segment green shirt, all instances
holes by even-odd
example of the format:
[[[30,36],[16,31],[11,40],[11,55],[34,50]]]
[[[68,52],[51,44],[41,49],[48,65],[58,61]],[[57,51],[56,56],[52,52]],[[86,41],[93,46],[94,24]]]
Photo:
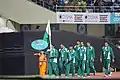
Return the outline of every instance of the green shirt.
[[[105,59],[112,59],[113,60],[115,58],[114,55],[112,48],[109,46],[107,47],[103,46],[102,49],[102,53],[101,51],[100,57],[103,57]]]
[[[79,59],[80,57],[79,53],[80,55],[80,45],[76,45],[75,44],[74,49],[76,52],[76,58]]]
[[[80,60],[86,60],[86,47],[85,46],[81,46],[80,51]]]
[[[50,51],[49,48],[46,52],[47,55],[48,53],[48,62],[53,62],[57,63],[58,54],[58,50],[54,48]]]
[[[61,49],[59,49],[60,55],[59,59],[60,57],[60,61],[65,61],[63,60],[67,59],[68,55],[68,49],[65,47]]]
[[[87,47],[87,60],[93,60],[95,57],[95,51],[93,46],[89,46],[91,47]]]
[[[76,63],[75,62],[76,53],[74,49],[73,50],[69,50],[68,54],[69,56],[68,60],[69,58],[69,61],[72,61],[72,63]]]

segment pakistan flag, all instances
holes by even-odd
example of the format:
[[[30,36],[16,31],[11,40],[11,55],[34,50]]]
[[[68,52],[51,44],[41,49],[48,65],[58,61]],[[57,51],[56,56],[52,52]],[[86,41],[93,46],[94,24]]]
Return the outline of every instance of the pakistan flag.
[[[48,22],[45,33],[44,34],[43,40],[47,42],[47,43],[51,45],[51,33],[50,24],[50,20],[48,20]]]

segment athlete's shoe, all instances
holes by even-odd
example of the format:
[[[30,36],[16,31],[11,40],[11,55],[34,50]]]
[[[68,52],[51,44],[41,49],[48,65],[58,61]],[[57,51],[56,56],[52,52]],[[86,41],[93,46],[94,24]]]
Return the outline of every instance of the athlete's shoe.
[[[65,76],[65,78],[68,78],[68,76]]]
[[[82,76],[82,78],[85,78],[85,76]]]
[[[108,77],[108,75],[104,75],[104,77]]]
[[[79,75],[77,75],[77,77],[82,77]]]
[[[91,76],[86,76],[89,77]]]
[[[93,75],[95,76],[96,75],[96,71],[94,71]]]
[[[59,78],[59,76],[56,76],[56,78]]]
[[[111,76],[112,74],[112,72],[109,72],[111,73],[107,76]]]

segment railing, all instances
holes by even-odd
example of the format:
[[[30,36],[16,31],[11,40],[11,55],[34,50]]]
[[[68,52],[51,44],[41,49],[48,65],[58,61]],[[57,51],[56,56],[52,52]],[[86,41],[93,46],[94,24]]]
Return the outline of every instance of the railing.
[[[88,12],[91,13],[89,12],[93,13],[97,13],[96,12],[100,13],[113,12],[120,12],[120,6],[56,6],[56,12],[83,12],[81,13],[86,12],[84,13]]]

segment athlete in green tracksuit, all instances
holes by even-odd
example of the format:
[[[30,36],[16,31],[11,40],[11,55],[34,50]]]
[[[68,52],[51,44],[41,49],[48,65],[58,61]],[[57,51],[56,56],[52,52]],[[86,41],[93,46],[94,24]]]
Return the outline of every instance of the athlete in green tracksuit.
[[[59,75],[59,71],[57,63],[58,54],[58,50],[53,47],[55,46],[51,45],[51,48],[46,51],[46,54],[48,54],[48,74],[50,77],[53,73],[54,72],[57,77]]]
[[[60,46],[61,48],[59,50],[60,55],[59,56],[59,75],[61,76],[63,69],[65,69],[65,65],[64,64],[66,61],[68,54],[68,50],[62,43]]]
[[[66,76],[69,76],[70,70],[72,71],[72,76],[76,75],[75,74],[75,61],[76,53],[74,49],[73,50],[73,46],[69,46],[68,59],[67,63],[65,64],[66,66]]]
[[[81,74],[82,78],[85,78],[85,68],[86,56],[86,47],[85,47],[83,42],[81,42],[81,46],[79,50],[79,56],[80,54],[79,61],[80,59],[79,65],[79,69],[78,69],[80,73],[80,76]]]
[[[93,70],[94,76],[96,72],[94,65],[95,53],[94,47],[92,46],[91,46],[90,42],[87,42],[87,60],[86,64],[87,76],[90,76],[90,68]]]
[[[80,41],[77,41],[77,43],[74,47],[74,49],[76,52],[75,64],[78,76],[79,74],[80,76],[79,64],[80,66],[79,62],[80,64],[80,58],[79,60],[80,56],[79,53],[80,45]]]
[[[105,73],[105,77],[111,76],[112,72],[110,71],[110,67],[111,59],[113,63],[114,61],[114,57],[115,59],[114,54],[112,48],[109,46],[107,42],[105,42],[105,46],[102,47],[102,51],[100,57],[100,61],[103,62],[104,65],[105,70],[106,68]],[[103,57],[103,61],[102,60]]]

